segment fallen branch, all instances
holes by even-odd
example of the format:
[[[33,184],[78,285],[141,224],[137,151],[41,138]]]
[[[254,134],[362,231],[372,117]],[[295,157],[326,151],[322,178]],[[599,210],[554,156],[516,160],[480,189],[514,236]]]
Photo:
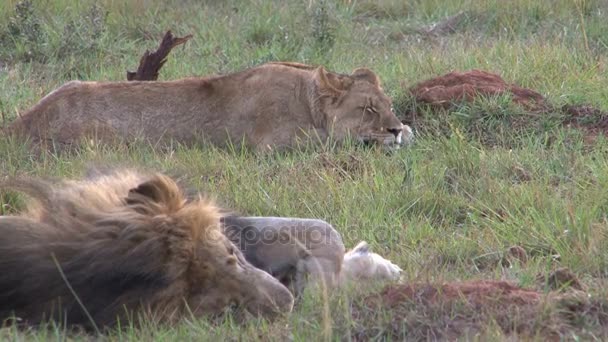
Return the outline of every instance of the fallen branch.
[[[147,49],[141,58],[138,68],[136,72],[127,71],[127,81],[150,81],[157,80],[160,70],[167,60],[167,56],[173,48],[186,42],[192,38],[192,33],[184,37],[174,37],[169,29],[164,36],[157,50],[151,53]]]

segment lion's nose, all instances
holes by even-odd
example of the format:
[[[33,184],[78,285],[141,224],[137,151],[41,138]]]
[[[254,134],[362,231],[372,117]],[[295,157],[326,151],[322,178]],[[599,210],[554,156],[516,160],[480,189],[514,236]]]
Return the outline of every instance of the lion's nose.
[[[402,128],[400,127],[398,128],[387,128],[387,131],[393,134],[397,138],[402,131]]]

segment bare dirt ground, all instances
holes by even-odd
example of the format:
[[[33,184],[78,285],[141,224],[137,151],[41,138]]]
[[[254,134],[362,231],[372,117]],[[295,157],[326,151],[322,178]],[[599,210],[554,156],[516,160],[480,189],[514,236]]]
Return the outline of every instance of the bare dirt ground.
[[[533,110],[539,110],[546,106],[545,100],[541,94],[533,90],[520,87],[516,85],[505,82],[499,75],[485,71],[479,70],[473,70],[462,72],[451,72],[447,74],[421,82],[410,89],[416,100],[425,103],[446,108],[455,102],[466,101],[472,102],[477,96],[498,96],[509,92],[512,96],[512,101]]]
[[[562,117],[562,125],[582,130],[585,134],[585,142],[592,143],[600,134],[605,136],[608,132],[608,113],[587,104],[569,104],[556,109],[545,97],[535,90],[521,87],[515,84],[509,83],[497,74],[481,70],[471,70],[462,72],[456,71],[420,82],[409,89],[415,100],[419,103],[426,104],[435,109],[449,109],[460,103],[473,103],[477,98],[487,97],[510,96],[512,102],[519,105],[529,113],[541,115],[558,112]]]
[[[362,321],[367,317],[381,310],[390,310],[391,316],[384,327],[373,329],[366,327],[360,331],[365,333],[382,331],[383,335],[393,338],[436,339],[446,339],[450,340],[465,336],[483,335],[483,328],[493,324],[499,327],[505,336],[532,337],[548,340],[557,340],[571,332],[584,337],[588,327],[582,326],[578,317],[585,315],[597,323],[596,329],[602,330],[608,322],[608,307],[605,300],[590,297],[583,291],[576,290],[575,286],[561,292],[557,291],[543,292],[536,289],[523,288],[506,281],[484,280],[461,281],[436,284],[422,283],[412,283],[386,286],[380,293],[368,296],[362,302],[353,312],[356,319]],[[354,334],[357,339],[365,339],[371,336]]]

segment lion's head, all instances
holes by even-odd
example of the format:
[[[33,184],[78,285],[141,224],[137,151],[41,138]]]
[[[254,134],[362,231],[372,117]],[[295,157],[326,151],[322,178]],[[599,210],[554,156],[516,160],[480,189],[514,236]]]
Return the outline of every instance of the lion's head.
[[[160,174],[149,176],[127,188],[121,174],[117,173],[112,177],[105,177],[100,187],[72,184],[76,190],[54,189],[54,185],[38,180],[15,180],[8,185],[26,192],[40,202],[35,210],[27,211],[22,216],[0,217],[0,273],[7,275],[0,278],[0,314],[4,319],[13,314],[32,324],[51,318],[66,320],[69,325],[81,325],[89,327],[114,325],[117,319],[144,312],[162,321],[172,321],[185,315],[202,315],[219,313],[234,303],[255,314],[270,315],[291,311],[294,299],[287,288],[267,273],[250,265],[238,249],[223,234],[220,227],[220,211],[212,202],[199,196],[193,199],[186,198],[173,179]]]
[[[413,134],[410,127],[403,124],[396,116],[393,109],[391,99],[384,93],[377,75],[367,68],[358,68],[350,75],[342,75],[326,71],[323,67],[318,67],[314,73],[315,82],[319,95],[320,110],[326,122],[326,126],[336,137],[341,138],[349,135],[366,144],[373,143],[386,147],[393,148],[412,142]]]
[[[400,279],[402,271],[400,267],[394,264],[389,260],[384,258],[378,254],[372,252],[367,242],[362,241],[344,255],[344,259],[340,276],[341,283],[356,282],[360,282],[366,280],[378,281],[383,280],[395,281]]]

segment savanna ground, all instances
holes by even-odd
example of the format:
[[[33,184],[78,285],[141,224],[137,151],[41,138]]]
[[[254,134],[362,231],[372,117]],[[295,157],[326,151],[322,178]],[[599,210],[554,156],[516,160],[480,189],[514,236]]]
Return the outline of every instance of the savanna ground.
[[[342,73],[365,65],[378,73],[400,116],[413,122],[418,134],[416,144],[389,157],[374,149],[326,147],[290,153],[257,156],[249,152],[206,147],[158,151],[149,146],[114,147],[85,145],[76,156],[31,155],[25,145],[0,138],[0,171],[2,175],[26,174],[45,176],[80,177],[91,166],[124,165],[164,171],[181,176],[189,184],[216,197],[225,206],[244,214],[314,217],[329,221],[341,232],[348,247],[366,239],[377,252],[403,267],[406,281],[431,282],[478,279],[501,279],[546,292],[544,279],[556,268],[567,267],[574,273],[595,304],[563,320],[554,320],[557,308],[548,306],[538,314],[493,312],[483,313],[462,303],[373,308],[361,301],[366,292],[351,290],[327,298],[309,293],[290,316],[271,322],[256,319],[240,326],[229,316],[218,322],[191,319],[173,327],[151,326],[109,332],[111,340],[158,340],[257,339],[261,340],[380,339],[506,339],[518,332],[520,338],[602,339],[608,337],[605,299],[608,292],[608,191],[608,144],[603,135],[563,125],[566,113],[555,108],[532,114],[503,96],[488,98],[438,111],[416,103],[407,90],[416,83],[455,70],[481,69],[498,73],[506,80],[541,92],[554,107],[585,104],[598,108],[578,125],[601,122],[608,107],[608,2],[601,0],[481,0],[273,1],[49,0],[26,2],[0,0],[0,109],[3,126],[39,100],[45,94],[68,80],[124,80],[126,69],[134,70],[145,48],[153,49],[168,28],[178,36],[194,33],[194,39],[173,51],[159,79],[232,72],[270,60],[288,60],[322,65]],[[85,335],[66,333],[62,327],[37,330],[18,330],[10,327],[0,330],[2,340],[85,339]],[[4,193],[0,213],[18,211],[20,198]],[[508,257],[507,248],[521,246],[529,257],[525,263]],[[429,28],[458,13],[462,13],[455,25],[428,33]]]

